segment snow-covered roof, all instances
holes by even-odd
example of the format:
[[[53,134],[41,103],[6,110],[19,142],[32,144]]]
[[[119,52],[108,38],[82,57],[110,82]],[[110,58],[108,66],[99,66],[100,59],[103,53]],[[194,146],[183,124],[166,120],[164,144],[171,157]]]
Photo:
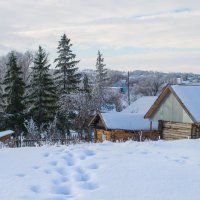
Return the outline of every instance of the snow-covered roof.
[[[134,113],[141,114],[145,115],[150,108],[154,103],[156,101],[157,97],[153,96],[145,96],[140,98],[134,102],[129,106],[122,111],[124,113]]]
[[[13,134],[15,132],[11,130],[8,130],[0,132],[0,138],[5,136],[8,135]]]
[[[120,112],[122,113],[103,113],[101,114],[104,122],[107,128],[107,129],[111,129],[128,130],[150,130],[150,122],[148,119],[144,119],[144,116],[139,114],[124,113]],[[152,127],[154,130],[158,129],[158,124],[157,122],[153,122]]]
[[[178,85],[174,85],[172,86],[171,86],[174,91],[178,97],[192,116],[197,122],[200,122],[200,86],[198,85],[194,86]]]

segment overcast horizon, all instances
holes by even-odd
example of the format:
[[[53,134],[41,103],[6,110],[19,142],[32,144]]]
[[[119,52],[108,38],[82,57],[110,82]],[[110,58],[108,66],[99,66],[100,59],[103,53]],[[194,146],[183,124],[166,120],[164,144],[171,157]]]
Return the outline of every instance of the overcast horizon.
[[[37,3],[32,0],[8,0],[0,2],[0,56],[6,55],[9,51],[14,50],[22,52],[29,50],[35,51],[40,44],[50,55],[50,60],[53,61],[56,56],[56,49],[61,36],[65,32],[73,45],[73,51],[81,61],[77,66],[81,69],[89,68],[95,69],[97,51],[100,50],[103,54],[107,68],[115,70],[127,71],[130,70],[148,70],[168,72],[187,72],[200,73],[200,22],[198,17],[200,16],[200,2],[197,0],[171,0],[163,2],[162,0],[152,0],[151,2],[147,0],[103,0],[99,1],[95,0],[41,0]]]

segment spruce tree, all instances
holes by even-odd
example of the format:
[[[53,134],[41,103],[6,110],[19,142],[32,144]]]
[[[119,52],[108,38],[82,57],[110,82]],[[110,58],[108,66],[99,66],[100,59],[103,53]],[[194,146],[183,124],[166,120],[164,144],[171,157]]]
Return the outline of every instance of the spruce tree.
[[[8,127],[6,128],[11,128],[16,130],[17,131],[21,131],[21,130],[23,123],[23,112],[25,108],[23,101],[23,97],[25,89],[25,83],[23,82],[22,75],[21,67],[18,66],[14,52],[11,52],[7,65],[7,71],[3,81],[4,89],[4,93],[3,95],[5,104],[4,106],[4,110],[8,117]]]
[[[0,112],[3,112],[4,103],[3,98],[3,92],[2,87],[2,83],[0,80]]]
[[[51,76],[49,73],[49,69],[50,65],[48,63],[48,56],[44,49],[43,50],[41,46],[40,45],[38,51],[36,54],[34,60],[34,66],[32,69],[32,73],[31,77],[30,84],[28,87],[28,91],[27,93],[26,100],[30,108],[29,109],[29,113],[39,128],[42,124],[46,124],[51,121],[54,117],[56,112],[57,106],[57,99],[56,88]]]
[[[61,95],[65,94],[69,94],[78,90],[78,86],[80,82],[80,74],[77,73],[78,69],[76,66],[79,61],[75,60],[76,56],[72,51],[71,49],[72,45],[66,35],[64,34],[59,42],[58,49],[57,54],[58,52],[58,58],[55,59],[56,65],[57,70],[55,71],[56,79],[55,77],[57,87],[58,87],[59,92]]]
[[[107,77],[107,69],[105,68],[104,59],[101,54],[100,51],[98,51],[96,63],[96,71],[95,88],[95,93],[97,105],[97,109],[99,109],[100,110],[104,102],[105,98],[105,84],[108,78]]]
[[[91,89],[89,83],[88,77],[85,73],[84,75],[83,80],[83,92],[88,93],[92,92],[91,91]]]

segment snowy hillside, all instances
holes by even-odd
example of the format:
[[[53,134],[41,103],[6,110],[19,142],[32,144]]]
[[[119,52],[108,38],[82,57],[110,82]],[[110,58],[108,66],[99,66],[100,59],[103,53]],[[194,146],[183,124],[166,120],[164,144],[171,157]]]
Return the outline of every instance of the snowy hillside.
[[[200,140],[184,140],[180,141],[164,142],[165,141],[154,142],[146,142],[142,143],[132,142],[121,143],[85,144],[71,146],[11,149],[0,149],[0,199],[3,200],[64,200],[68,199],[75,200],[145,200],[200,200]]]

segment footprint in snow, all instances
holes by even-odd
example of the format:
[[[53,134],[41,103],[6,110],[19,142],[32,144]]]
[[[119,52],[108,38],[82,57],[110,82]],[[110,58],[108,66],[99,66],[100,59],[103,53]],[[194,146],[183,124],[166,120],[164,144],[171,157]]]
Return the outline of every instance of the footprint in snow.
[[[47,169],[44,169],[44,173],[49,174],[53,173],[50,171],[52,170]]]
[[[65,151],[65,149],[63,148],[60,149],[56,152],[61,153]]]
[[[25,177],[27,175],[23,173],[19,173],[17,174],[16,175],[16,176],[21,177]]]
[[[80,160],[85,160],[86,158],[86,156],[85,155],[81,155],[80,158]]]
[[[75,164],[74,159],[72,154],[69,154],[62,157],[63,160],[64,158],[64,160],[68,166],[74,166]]]
[[[44,152],[43,157],[49,157],[49,153],[45,153]]]
[[[53,197],[53,198],[44,199],[47,200],[66,200],[66,198],[57,197]],[[27,198],[26,197],[26,199],[27,199]]]
[[[180,159],[173,159],[173,161],[178,163],[181,164],[185,164],[185,161]]]
[[[65,186],[54,186],[53,188],[52,186],[51,193],[55,194],[68,196],[71,195],[71,189],[70,191],[69,187]]]
[[[77,173],[75,177],[76,181],[81,182],[86,182],[90,180],[88,179],[90,179],[88,174],[84,173],[80,174],[82,173],[78,173],[78,175]]]
[[[84,151],[84,154],[87,156],[94,156],[95,154],[95,152],[91,150],[88,149]]]
[[[80,182],[84,182],[89,181],[90,178],[88,174],[86,174],[86,173],[83,169],[79,168],[76,168],[76,173],[75,177],[76,181]]]
[[[98,169],[99,167],[97,163],[93,163],[89,165],[88,168],[89,169]]]
[[[61,167],[57,167],[55,170],[59,175],[63,176],[67,176],[67,172],[66,172],[65,168]]]
[[[70,157],[73,157],[73,154],[69,152],[66,154]],[[66,152],[67,152],[67,151],[66,150]]]
[[[32,192],[36,193],[40,193],[41,192],[41,188],[37,185],[33,185],[35,186],[31,186],[30,189]]]
[[[39,166],[33,166],[32,168],[36,170],[40,168]]]
[[[182,159],[187,160],[190,158],[186,156],[181,156]]]
[[[98,185],[95,183],[89,182],[85,182],[81,184],[80,183],[80,187],[83,189],[88,190],[94,190],[98,188]]]
[[[60,177],[56,179],[52,180],[52,183],[55,185],[59,185],[63,183],[65,183],[69,181],[68,177],[64,176],[62,177]]]
[[[56,161],[51,161],[49,164],[52,166],[55,166],[59,163]]]
[[[140,154],[146,155],[149,153],[147,151],[143,151],[139,153],[142,153]]]
[[[84,170],[80,167],[76,167],[75,170],[77,173],[84,173]]]

